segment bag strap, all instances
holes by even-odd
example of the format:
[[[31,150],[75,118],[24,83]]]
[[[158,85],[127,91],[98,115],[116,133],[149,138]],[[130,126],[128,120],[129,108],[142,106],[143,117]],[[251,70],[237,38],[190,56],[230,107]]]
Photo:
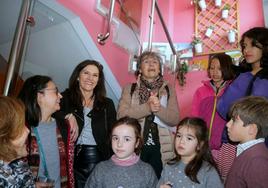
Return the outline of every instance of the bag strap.
[[[34,127],[33,130],[36,136],[37,142],[39,148],[40,154],[40,158],[41,158],[44,170],[44,174],[48,179],[49,177],[48,168],[46,162],[45,154],[42,143],[41,142],[40,137],[38,131],[36,127]]]
[[[165,87],[167,94],[167,100],[169,100],[170,94],[169,88],[168,85],[165,85],[164,89]]]
[[[130,93],[131,99],[132,97],[134,92],[137,85],[137,83],[132,83]]]

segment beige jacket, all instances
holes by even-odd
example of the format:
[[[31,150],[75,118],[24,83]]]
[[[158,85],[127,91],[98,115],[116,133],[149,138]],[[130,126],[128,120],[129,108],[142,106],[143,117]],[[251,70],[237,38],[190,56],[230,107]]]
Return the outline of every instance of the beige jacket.
[[[117,117],[120,118],[125,116],[129,116],[133,118],[139,119],[143,129],[145,117],[151,114],[150,108],[146,103],[142,104],[139,104],[139,98],[138,93],[139,83],[137,83],[135,90],[131,98],[130,94],[131,90],[131,84],[129,84],[125,87],[123,89],[117,112]],[[179,117],[178,106],[176,95],[174,89],[170,85],[165,82],[159,90],[159,97],[167,96],[167,92],[164,85],[168,85],[169,89],[169,98],[166,107],[162,106],[158,112],[154,114],[163,122],[168,126],[173,127],[177,125],[179,121]],[[163,164],[164,164],[174,156],[173,149],[174,148],[173,143],[173,135],[168,128],[158,126],[160,143],[161,149],[162,160]]]

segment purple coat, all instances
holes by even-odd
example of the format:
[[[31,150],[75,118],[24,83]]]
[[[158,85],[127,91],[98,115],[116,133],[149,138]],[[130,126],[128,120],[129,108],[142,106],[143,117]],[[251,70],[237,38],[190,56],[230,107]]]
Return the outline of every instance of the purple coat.
[[[220,115],[224,118],[227,119],[228,112],[233,103],[237,100],[248,95],[248,88],[249,88],[251,82],[254,77],[251,73],[252,72],[247,72],[245,73],[241,73],[229,86],[219,100],[217,106],[217,110]],[[268,100],[268,79],[262,79],[258,77],[257,77],[253,84],[251,91],[249,95],[256,96],[262,96],[267,98]]]

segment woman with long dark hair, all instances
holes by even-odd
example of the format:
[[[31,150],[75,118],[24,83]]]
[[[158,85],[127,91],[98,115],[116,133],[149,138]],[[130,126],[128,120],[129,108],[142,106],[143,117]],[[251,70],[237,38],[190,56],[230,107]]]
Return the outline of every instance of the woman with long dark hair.
[[[247,31],[242,35],[240,43],[243,55],[246,62],[250,67],[251,70],[240,74],[232,83],[227,89],[220,99],[217,106],[217,110],[223,118],[227,118],[228,112],[232,104],[237,100],[241,98],[249,95],[258,96],[262,96],[268,98],[268,89],[267,91],[268,83],[268,29],[263,27],[256,27]]]
[[[33,174],[40,179],[52,179],[54,182],[54,188],[73,187],[73,152],[74,148],[71,139],[70,127],[66,119],[53,118],[51,115],[60,109],[60,100],[62,97],[55,84],[50,77],[46,76],[37,75],[27,79],[24,84],[19,94],[19,98],[24,102],[26,110],[25,114],[26,124],[30,130],[30,135],[28,139],[28,161]]]
[[[61,111],[64,115],[71,114],[76,117],[79,129],[79,136],[76,143],[74,168],[76,187],[84,187],[85,182],[97,163],[101,161],[109,159],[112,155],[112,151],[109,142],[109,137],[111,126],[116,121],[116,112],[113,101],[106,97],[106,92],[104,82],[103,66],[95,60],[85,60],[76,66],[69,80],[69,88],[65,90],[62,94],[63,97],[61,101]]]
[[[175,158],[168,162],[162,172],[161,177],[158,183],[157,188],[184,187],[216,188],[223,188],[223,185],[216,169],[216,165],[213,159],[209,148],[208,139],[208,131],[207,126],[205,121],[200,118],[194,117],[186,117],[178,124],[177,129],[175,136],[174,146],[175,152]]]

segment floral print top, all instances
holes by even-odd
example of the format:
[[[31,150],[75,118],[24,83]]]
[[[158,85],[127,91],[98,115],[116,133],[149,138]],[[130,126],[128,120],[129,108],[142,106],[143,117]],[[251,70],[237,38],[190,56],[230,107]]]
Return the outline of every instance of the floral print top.
[[[34,182],[34,178],[31,172],[27,162],[22,159],[17,159],[9,163],[3,162],[5,161],[0,160],[0,187],[11,188],[34,188],[35,186]]]

